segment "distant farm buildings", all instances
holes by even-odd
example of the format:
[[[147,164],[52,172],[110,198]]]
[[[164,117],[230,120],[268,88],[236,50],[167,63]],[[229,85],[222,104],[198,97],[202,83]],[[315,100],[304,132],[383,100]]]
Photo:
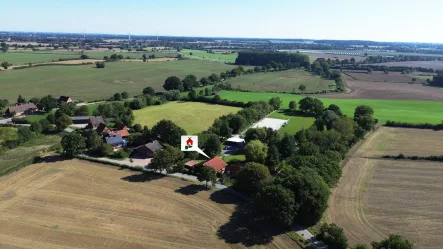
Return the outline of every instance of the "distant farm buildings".
[[[9,107],[6,111],[5,114],[7,116],[12,117],[24,115],[29,115],[34,113],[38,111],[38,109],[36,105],[32,103],[28,103],[26,104],[18,104],[14,106]]]

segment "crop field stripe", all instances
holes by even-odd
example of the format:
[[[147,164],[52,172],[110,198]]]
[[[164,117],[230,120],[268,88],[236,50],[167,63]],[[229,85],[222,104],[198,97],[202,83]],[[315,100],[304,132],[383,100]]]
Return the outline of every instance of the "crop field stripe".
[[[319,98],[327,108],[330,104],[335,104],[340,107],[344,114],[353,117],[355,109],[358,105],[370,105],[374,110],[375,116],[383,125],[387,120],[416,123],[423,123],[427,122],[435,124],[440,123],[442,119],[441,115],[443,112],[443,106],[442,102],[432,101],[397,100],[376,100],[354,99],[345,99]],[[290,101],[294,100],[298,101],[306,96],[290,94],[268,93],[244,92],[224,91],[220,93],[221,98],[224,99],[247,102],[250,101],[267,101],[273,97],[279,97],[282,101],[281,108],[286,109]],[[307,95],[315,98],[315,95]]]

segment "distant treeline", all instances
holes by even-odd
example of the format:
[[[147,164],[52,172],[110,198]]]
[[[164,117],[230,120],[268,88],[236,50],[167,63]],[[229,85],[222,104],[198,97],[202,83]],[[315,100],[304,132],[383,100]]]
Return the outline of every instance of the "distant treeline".
[[[332,69],[349,70],[366,70],[370,69],[374,71],[385,71],[400,72],[409,71],[412,69],[419,72],[424,72],[433,73],[436,71],[435,70],[431,68],[415,67],[393,66],[375,65],[335,65],[331,66]]]
[[[297,53],[272,52],[266,52],[244,51],[238,52],[238,56],[235,62],[236,65],[246,65],[261,66],[265,66],[272,61],[279,63],[285,64],[287,63],[298,64],[297,68],[298,67],[307,67],[310,65],[309,56]]]
[[[420,123],[418,124],[404,122],[388,121],[387,121],[385,125],[385,126],[390,127],[412,128],[423,129],[424,129],[443,130],[443,123],[441,124]]]
[[[437,75],[433,77],[433,80],[429,83],[433,86],[439,87],[443,87],[443,71],[437,71]]]

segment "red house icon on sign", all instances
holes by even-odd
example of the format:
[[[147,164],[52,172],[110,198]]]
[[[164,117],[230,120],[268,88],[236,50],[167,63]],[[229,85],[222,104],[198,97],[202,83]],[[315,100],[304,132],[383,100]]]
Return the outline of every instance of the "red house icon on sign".
[[[188,138],[187,142],[186,140],[186,145],[190,147],[194,146],[193,145],[193,140],[190,138]]]

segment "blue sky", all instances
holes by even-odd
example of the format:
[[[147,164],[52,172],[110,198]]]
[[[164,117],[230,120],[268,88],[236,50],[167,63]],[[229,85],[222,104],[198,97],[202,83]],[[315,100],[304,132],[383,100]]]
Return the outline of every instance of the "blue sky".
[[[127,0],[123,1],[111,0],[16,0],[12,1],[2,1],[1,8],[2,25],[1,30],[16,31],[82,32],[99,33],[121,33],[186,36],[232,37],[281,38],[300,38],[323,39],[392,41],[443,42],[443,33],[439,29],[443,19],[443,1],[437,0],[276,0],[211,0]]]

